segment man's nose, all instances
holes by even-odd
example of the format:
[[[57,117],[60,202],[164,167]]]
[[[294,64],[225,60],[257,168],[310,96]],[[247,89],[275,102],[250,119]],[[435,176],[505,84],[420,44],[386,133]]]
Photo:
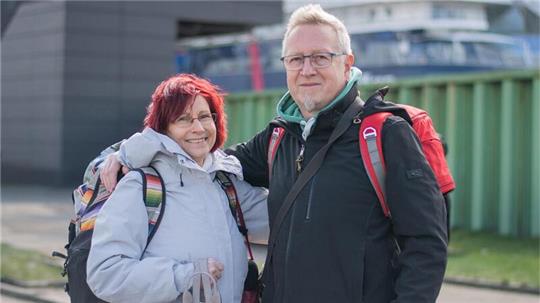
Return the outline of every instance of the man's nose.
[[[315,68],[312,66],[311,59],[310,57],[305,57],[303,61],[302,69],[301,70],[301,74],[304,76],[312,75],[315,74]]]

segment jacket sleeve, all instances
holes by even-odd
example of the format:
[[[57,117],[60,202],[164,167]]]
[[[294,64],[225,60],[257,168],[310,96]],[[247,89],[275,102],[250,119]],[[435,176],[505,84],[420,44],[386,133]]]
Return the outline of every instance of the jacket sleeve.
[[[267,152],[269,140],[273,127],[269,125],[247,142],[237,144],[225,150],[227,154],[233,155],[238,158],[242,166],[243,174],[246,181],[255,186],[268,187],[268,173]]]
[[[402,118],[392,117],[385,122],[383,129],[383,148],[387,170],[386,184],[387,202],[391,212],[393,233],[400,244],[401,252],[398,258],[399,262],[399,271],[396,282],[395,289],[397,297],[395,302],[428,303],[435,302],[442,284],[446,265],[447,252],[446,213],[443,198],[434,175],[423,153],[418,139],[411,127]]]
[[[115,143],[101,151],[98,157],[99,158],[103,158],[108,155],[112,153],[116,152],[119,150],[120,146],[125,140],[122,140]]]
[[[250,242],[260,244],[267,244],[269,233],[268,213],[267,202],[268,190],[261,187],[255,187],[242,180],[235,179],[235,187],[237,192],[240,205],[248,231],[248,238]]]
[[[146,129],[143,132],[134,134],[129,138],[123,141],[119,148],[118,157],[120,162],[130,168],[140,168],[149,166],[156,154],[162,150],[161,143],[154,133]]]
[[[148,234],[148,218],[142,195],[142,184],[141,176],[135,172],[131,172],[122,178],[118,186],[100,212],[97,218],[92,239],[92,244],[87,263],[87,282],[93,292],[100,298],[108,302],[147,302],[151,303],[172,301],[180,296],[187,276],[193,272],[193,264],[184,260],[176,260],[168,257],[150,256],[140,260],[146,245]]]

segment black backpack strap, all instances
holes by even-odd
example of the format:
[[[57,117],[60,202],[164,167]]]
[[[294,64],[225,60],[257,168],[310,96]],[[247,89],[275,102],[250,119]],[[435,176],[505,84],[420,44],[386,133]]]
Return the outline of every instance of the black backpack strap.
[[[143,254],[156,232],[162,219],[165,210],[166,200],[166,190],[164,182],[158,171],[151,166],[134,170],[141,174],[143,185],[143,198],[148,216],[148,238]]]
[[[245,224],[243,213],[240,206],[238,196],[235,188],[233,183],[227,173],[220,171],[216,171],[216,179],[226,194],[229,202],[229,207],[238,227],[240,233],[244,236],[249,255],[251,260],[254,260],[253,255],[251,247],[248,238],[248,230]]]
[[[314,156],[303,171],[302,171],[290,190],[278,212],[271,226],[270,238],[268,244],[268,251],[264,266],[263,275],[271,261],[274,247],[282,224],[287,214],[294,203],[297,196],[303,188],[315,174],[321,166],[327,152],[333,144],[350,126],[353,121],[361,111],[363,106],[363,102],[360,98],[356,98],[349,106],[339,121],[327,142]]]

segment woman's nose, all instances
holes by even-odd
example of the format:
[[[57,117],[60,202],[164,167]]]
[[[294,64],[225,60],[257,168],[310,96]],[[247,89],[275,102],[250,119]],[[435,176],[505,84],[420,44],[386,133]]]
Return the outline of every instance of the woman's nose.
[[[202,124],[199,119],[194,119],[191,126],[192,131],[203,131],[205,130]]]

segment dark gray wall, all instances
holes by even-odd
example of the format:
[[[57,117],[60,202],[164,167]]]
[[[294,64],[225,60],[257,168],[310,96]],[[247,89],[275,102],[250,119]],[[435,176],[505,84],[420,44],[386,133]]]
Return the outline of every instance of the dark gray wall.
[[[127,136],[140,129],[146,106],[149,102],[151,93],[160,80],[174,73],[175,16],[153,12],[153,4],[121,2],[123,3],[100,2],[90,3],[68,2],[66,18],[66,39],[64,91],[63,142],[63,157],[67,162],[76,164],[64,169],[67,180],[79,180],[85,163],[107,145]]]
[[[41,183],[51,185],[74,185],[80,182],[86,163],[106,146],[140,129],[150,95],[159,82],[175,72],[174,49],[178,20],[209,22],[253,23],[278,22],[281,18],[281,3],[271,2],[254,3],[250,2],[235,3],[225,2],[88,2],[28,2],[21,6],[4,32],[2,45],[2,182]]]
[[[63,106],[63,75],[64,63],[63,58],[65,43],[65,19],[66,9],[64,4],[59,2],[37,3],[30,5],[21,5],[4,34],[2,41],[1,69],[2,73],[2,110],[1,119],[2,180],[33,182],[46,175],[46,182],[57,183],[61,182],[62,128]]]

